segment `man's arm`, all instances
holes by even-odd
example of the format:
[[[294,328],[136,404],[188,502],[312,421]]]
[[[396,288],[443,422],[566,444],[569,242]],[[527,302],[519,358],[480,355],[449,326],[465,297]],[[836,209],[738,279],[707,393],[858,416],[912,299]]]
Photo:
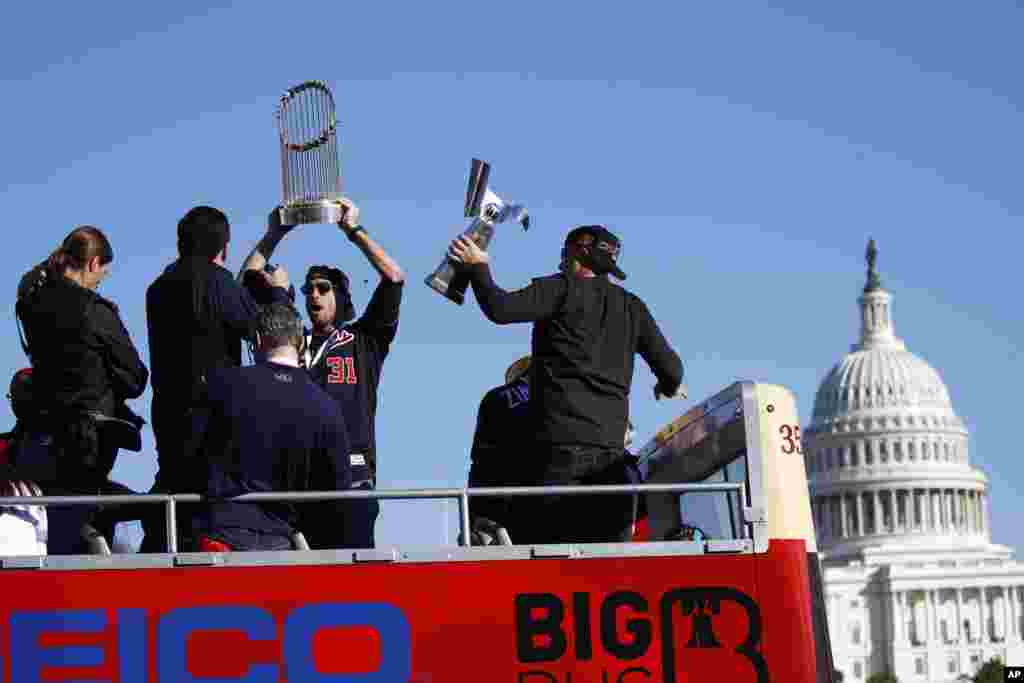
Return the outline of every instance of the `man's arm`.
[[[386,277],[382,277],[364,311],[355,326],[376,338],[385,350],[394,339],[397,333],[401,300],[404,287],[402,282],[395,283]]]
[[[246,339],[254,339],[256,319],[259,308],[249,291],[223,271],[218,271],[223,275],[211,277],[210,299],[214,310],[227,326]],[[260,277],[266,277],[270,286],[270,298],[272,303],[292,304],[288,294],[288,273],[284,267],[280,267],[271,274],[260,273]]]
[[[546,278],[536,280],[525,288],[511,292],[506,291],[497,286],[492,277],[488,265],[484,263],[473,266],[469,269],[470,278],[475,297],[482,311],[487,319],[497,324],[505,324],[536,321],[552,316],[562,308],[567,294],[568,284],[564,278]]]
[[[270,212],[267,222],[268,226],[265,234],[257,243],[244,262],[238,274],[237,278],[240,283],[246,271],[252,270],[262,273],[277,246],[287,233],[294,227],[281,225],[279,207]]]
[[[563,278],[550,278],[538,279],[525,288],[512,292],[508,292],[498,287],[492,278],[489,267],[489,255],[470,239],[461,236],[452,242],[448,253],[451,260],[467,269],[476,299],[486,318],[497,324],[505,324],[540,320],[551,316],[563,307],[568,291],[568,282]]]
[[[342,216],[338,226],[342,233],[358,247],[383,280],[396,284],[404,283],[405,275],[399,265],[384,251],[382,247],[369,237],[367,231],[359,224],[360,211],[353,201],[343,197],[340,201],[342,208]]]
[[[98,300],[94,309],[93,322],[93,331],[101,349],[105,360],[115,394],[121,399],[135,399],[142,395],[149,378],[149,372],[142,360],[115,308],[105,300]]]
[[[349,237],[352,242],[357,246],[384,281],[394,284],[404,284],[405,275],[402,269],[393,258],[388,255],[380,245],[370,238],[365,230],[360,226],[356,226]]]
[[[676,394],[682,383],[684,369],[680,357],[668,343],[646,305],[637,299],[639,332],[638,339],[638,351],[658,380],[655,390],[656,396],[659,394],[670,397]]]

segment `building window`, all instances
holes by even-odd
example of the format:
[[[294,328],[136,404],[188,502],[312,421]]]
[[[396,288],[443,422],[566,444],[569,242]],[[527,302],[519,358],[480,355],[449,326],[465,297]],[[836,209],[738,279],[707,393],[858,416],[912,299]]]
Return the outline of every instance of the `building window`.
[[[950,654],[947,663],[947,673],[952,674],[956,674],[958,671],[958,665],[957,656],[954,654]]]
[[[927,664],[925,656],[919,656],[915,658],[915,673],[918,675],[923,676],[927,674]]]
[[[853,677],[856,679],[861,679],[863,676],[863,666],[861,661],[857,661],[853,663]]]
[[[856,623],[851,626],[851,640],[852,644],[857,645],[861,645],[861,625]]]

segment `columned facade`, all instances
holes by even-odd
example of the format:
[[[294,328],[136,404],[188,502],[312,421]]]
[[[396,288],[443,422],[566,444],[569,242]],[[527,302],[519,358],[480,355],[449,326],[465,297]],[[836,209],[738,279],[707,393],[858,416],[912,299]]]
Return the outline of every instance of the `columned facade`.
[[[1024,567],[1013,561],[1009,548],[992,544],[986,475],[970,464],[968,434],[937,371],[909,351],[894,331],[890,293],[883,289],[874,268],[875,250],[870,244],[868,281],[859,300],[861,338],[828,374],[816,394],[811,424],[805,428],[805,458],[824,576],[829,625],[835,663],[847,683],[860,683],[874,673],[893,672],[902,683],[951,681],[972,673],[986,660],[998,656],[1012,664],[1024,664]]]

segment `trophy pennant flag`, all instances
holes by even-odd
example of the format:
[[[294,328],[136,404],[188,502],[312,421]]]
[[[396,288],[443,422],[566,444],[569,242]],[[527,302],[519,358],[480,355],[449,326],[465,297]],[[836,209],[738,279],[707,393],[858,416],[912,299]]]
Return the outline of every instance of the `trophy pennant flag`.
[[[323,81],[308,81],[289,89],[282,95],[276,114],[280,139],[283,193],[280,215],[282,225],[294,225],[314,223],[338,223],[342,216],[340,163],[337,136],[337,123],[334,100],[330,90]]]
[[[489,188],[490,163],[473,158],[471,164],[464,211],[465,217],[474,219],[462,234],[473,241],[482,249],[487,249],[494,235],[495,225],[507,222],[518,222],[526,231],[530,225],[529,215],[524,205],[505,201]],[[459,305],[463,305],[469,282],[468,274],[458,272],[446,253],[439,267],[424,280],[427,286]]]

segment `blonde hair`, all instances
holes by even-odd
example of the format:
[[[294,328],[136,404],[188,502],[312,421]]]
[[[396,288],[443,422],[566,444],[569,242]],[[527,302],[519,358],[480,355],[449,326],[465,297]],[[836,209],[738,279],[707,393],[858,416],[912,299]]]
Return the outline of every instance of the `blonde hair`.
[[[517,360],[509,366],[505,373],[505,383],[510,384],[516,381],[528,372],[531,362],[531,355],[526,355]]]

